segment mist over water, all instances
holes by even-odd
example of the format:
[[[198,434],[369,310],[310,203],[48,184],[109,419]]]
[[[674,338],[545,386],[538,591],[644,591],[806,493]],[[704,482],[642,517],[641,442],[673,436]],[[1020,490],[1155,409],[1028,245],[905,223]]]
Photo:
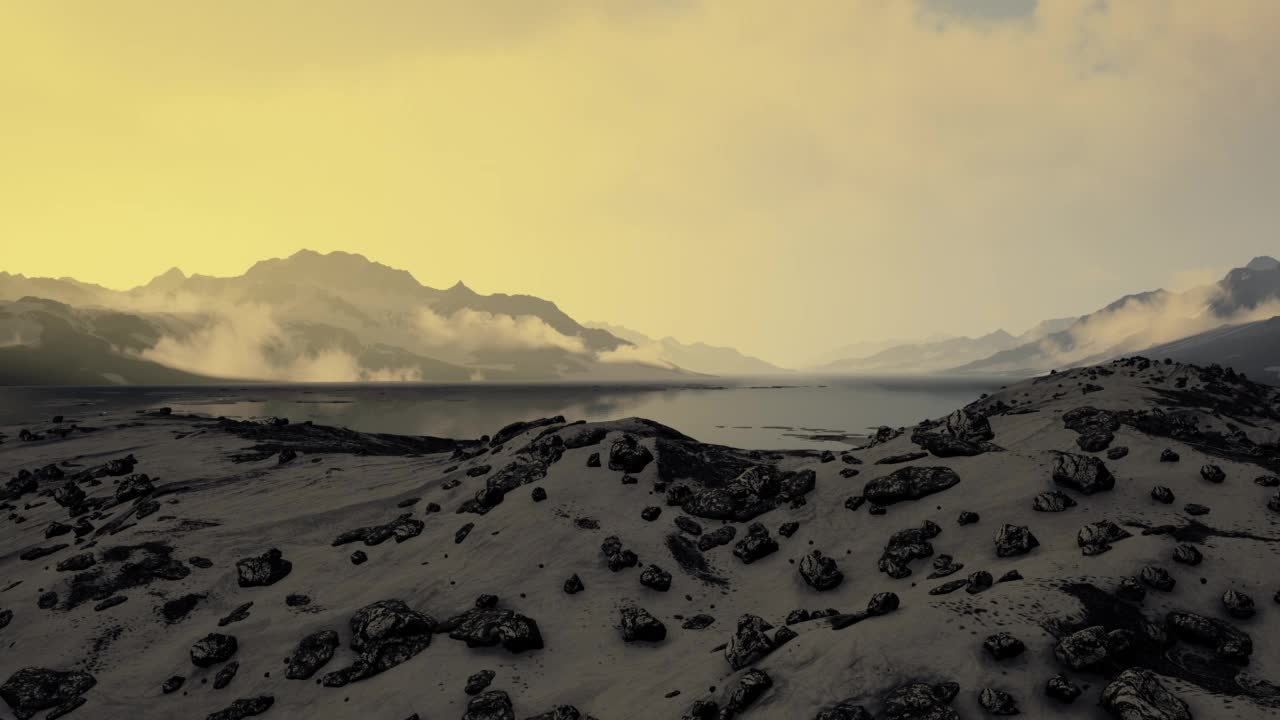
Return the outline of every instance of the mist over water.
[[[1000,378],[872,378],[824,377],[716,380],[716,384],[484,384],[238,385],[219,388],[0,388],[0,424],[30,422],[61,414],[92,426],[96,415],[106,409],[170,407],[176,412],[250,419],[276,416],[373,432],[467,438],[493,433],[510,422],[557,415],[573,420],[595,421],[637,416],[661,422],[705,442],[760,449],[841,448],[858,442],[856,437],[879,425],[906,425],[946,414],[1005,384]]]

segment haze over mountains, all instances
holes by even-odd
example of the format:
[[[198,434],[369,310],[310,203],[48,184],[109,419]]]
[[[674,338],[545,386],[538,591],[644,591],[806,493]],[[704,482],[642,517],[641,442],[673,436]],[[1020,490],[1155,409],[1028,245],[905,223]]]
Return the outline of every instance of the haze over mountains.
[[[1230,364],[1262,381],[1280,382],[1280,327],[1270,319],[1280,314],[1280,261],[1260,256],[1214,283],[1175,293],[1161,289],[1134,293],[1078,317],[1048,319],[1017,335],[999,329],[977,338],[933,336],[923,341],[895,343],[866,341],[824,353],[826,361],[809,368],[787,369],[729,347],[651,337],[609,322],[580,323],[547,300],[526,295],[479,294],[460,282],[444,290],[421,285],[411,274],[343,251],[324,254],[303,250],[287,258],[260,261],[237,277],[190,276],[175,268],[138,287],[122,292],[68,278],[31,278],[0,271],[0,384],[177,384],[239,380],[322,382],[395,381],[456,382],[493,381],[697,379],[706,376],[755,376],[794,372],[865,375],[918,374],[1032,375],[1145,351],[1187,362]]]

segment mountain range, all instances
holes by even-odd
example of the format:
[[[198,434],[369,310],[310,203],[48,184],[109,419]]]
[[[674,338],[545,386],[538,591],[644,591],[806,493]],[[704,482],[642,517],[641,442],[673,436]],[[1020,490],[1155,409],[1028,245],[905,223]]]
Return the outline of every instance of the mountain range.
[[[931,373],[985,375],[1034,375],[1056,369],[1094,364],[1127,354],[1142,353],[1186,362],[1230,364],[1260,381],[1280,384],[1280,333],[1280,324],[1270,320],[1280,314],[1280,261],[1263,255],[1229,272],[1216,283],[1178,292],[1159,289],[1126,295],[1097,310],[1077,317],[1046,320],[1017,337],[1001,330],[976,338],[956,337],[930,342],[901,344],[864,356],[843,358],[816,366],[817,373]]]
[[[668,380],[731,375],[756,376],[796,372],[731,348],[649,336],[612,323],[579,323],[549,300],[527,295],[480,294],[460,282],[444,290],[421,285],[410,273],[350,253],[301,251],[289,257],[259,261],[240,276],[187,275],[175,267],[138,287],[121,291],[68,278],[41,278],[0,272],[0,384],[165,384],[220,383],[228,380],[337,382],[402,381]],[[1048,319],[1017,335],[1000,329],[979,337],[933,336],[919,342],[864,342],[827,352],[822,362],[803,371],[815,374],[885,375],[890,374],[1028,375],[1096,363],[1127,354],[1145,353],[1187,362],[1229,364],[1259,380],[1280,384],[1280,298],[1280,261],[1264,256],[1232,270],[1216,283],[1178,292],[1159,289],[1128,294],[1084,316]]]
[[[547,300],[526,295],[480,294],[460,283],[443,290],[422,285],[409,273],[343,251],[324,254],[303,250],[287,258],[260,261],[239,277],[189,276],[175,268],[138,287],[121,292],[67,278],[33,278],[0,272],[0,384],[70,384],[219,382],[225,379],[280,381],[429,381],[587,379],[659,379],[695,376],[677,366],[634,359],[635,345],[602,329],[584,327]]]

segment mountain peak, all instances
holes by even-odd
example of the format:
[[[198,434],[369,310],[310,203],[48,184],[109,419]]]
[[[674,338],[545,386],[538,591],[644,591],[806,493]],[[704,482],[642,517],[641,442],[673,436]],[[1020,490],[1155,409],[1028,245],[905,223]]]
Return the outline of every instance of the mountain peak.
[[[256,262],[243,276],[258,281],[271,281],[384,293],[419,293],[424,289],[410,273],[371,260],[360,254],[337,251],[322,253],[303,248],[286,258],[275,258]]]
[[[180,287],[186,282],[188,278],[182,270],[175,266],[155,277],[144,286],[148,290],[171,291],[175,290]]]
[[[1259,256],[1252,259],[1244,268],[1255,271],[1268,271],[1280,268],[1280,261],[1268,256]]]
[[[477,294],[462,281],[460,280],[446,290],[449,292],[463,294]]]

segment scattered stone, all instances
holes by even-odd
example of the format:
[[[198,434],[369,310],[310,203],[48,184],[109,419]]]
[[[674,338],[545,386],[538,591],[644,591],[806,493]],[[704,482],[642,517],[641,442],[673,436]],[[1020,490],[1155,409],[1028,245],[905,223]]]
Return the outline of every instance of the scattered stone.
[[[991,574],[986,571],[976,571],[968,576],[965,582],[966,588],[966,592],[970,594],[976,594],[984,591],[990,588],[993,583]]]
[[[904,578],[912,574],[909,564],[912,560],[926,558],[933,555],[933,547],[929,541],[941,532],[940,528],[930,521],[925,521],[921,527],[902,530],[892,534],[878,562],[879,570],[896,579]]]
[[[952,487],[960,482],[960,476],[948,467],[930,467],[912,466],[898,469],[887,476],[870,481],[865,486],[863,495],[868,500],[883,506],[906,500],[917,500]]]
[[[6,702],[19,720],[26,720],[42,710],[54,708],[46,717],[57,717],[69,712],[83,703],[82,695],[97,685],[93,675],[82,671],[60,671],[34,667],[27,667],[15,671],[0,687],[0,698]]]
[[[922,451],[918,451],[888,456],[877,460],[875,464],[880,465],[900,464],[910,462],[928,457],[930,453]]]
[[[1175,585],[1175,579],[1162,567],[1151,565],[1147,565],[1141,571],[1139,577],[1144,584],[1153,589],[1165,592],[1171,591]]]
[[[268,711],[274,705],[274,697],[270,695],[264,695],[251,698],[236,699],[228,708],[207,715],[206,720],[241,720],[245,718],[260,715]]]
[[[292,571],[292,563],[284,559],[280,550],[273,548],[261,555],[240,560],[236,563],[239,587],[246,587],[270,586],[287,576]]]
[[[647,447],[638,443],[637,439],[632,435],[626,434],[612,444],[609,453],[608,466],[610,470],[620,471],[630,474],[640,473],[653,459],[653,455]]]
[[[733,541],[736,536],[737,531],[735,526],[731,525],[724,525],[700,537],[698,541],[698,547],[702,552],[706,552],[717,547],[728,544]]]
[[[979,523],[980,516],[978,513],[970,511],[961,511],[957,519],[957,523],[962,526]]]
[[[1112,521],[1103,519],[1086,525],[1079,530],[1077,536],[1077,544],[1087,556],[1100,554],[1110,549],[1112,543],[1131,537],[1132,535]]]
[[[1175,500],[1175,496],[1171,489],[1165,486],[1154,486],[1151,492],[1152,499],[1163,504],[1172,504]]]
[[[1166,448],[1161,454],[1159,458],[1159,462],[1178,462],[1180,458],[1179,454],[1171,449]]]
[[[195,643],[190,650],[190,656],[192,663],[198,667],[205,668],[224,662],[232,657],[238,649],[237,639],[233,636],[217,633],[211,633]]]
[[[1224,471],[1217,464],[1206,464],[1200,468],[1200,474],[1203,479],[1211,483],[1220,484],[1225,481],[1226,475]]]
[[[565,593],[570,595],[582,592],[585,588],[579,576],[575,573],[564,582],[563,589]]]
[[[1100,625],[1085,628],[1061,638],[1054,650],[1055,657],[1062,663],[1073,670],[1078,671],[1096,668],[1110,661],[1114,661],[1132,645],[1134,638],[1132,633],[1124,629],[1109,630]]]
[[[642,519],[650,522],[658,519],[661,513],[661,508],[656,506],[647,506],[641,512]]]
[[[476,695],[485,690],[492,682],[496,675],[494,671],[486,669],[473,674],[468,677],[464,687],[464,691],[467,695],[472,696]]]
[[[340,642],[337,632],[330,630],[322,630],[303,637],[288,660],[286,678],[296,680],[308,680],[321,668],[331,660]]]
[[[1073,703],[1083,692],[1081,688],[1061,673],[1052,677],[1046,682],[1045,693],[1048,697],[1067,704]]]
[[[733,554],[745,564],[750,564],[777,551],[779,545],[769,534],[767,529],[760,523],[753,523],[748,527],[746,537],[739,541],[734,547]]]
[[[1201,516],[1210,513],[1210,508],[1204,505],[1195,503],[1189,503],[1184,506],[1184,511],[1188,514],[1194,516]]]
[[[1087,495],[1110,490],[1114,487],[1115,479],[1102,461],[1095,457],[1063,452],[1054,452],[1053,481]]]
[[[401,600],[389,599],[370,604],[355,612],[349,622],[353,637],[349,646],[358,654],[354,663],[348,667],[328,673],[321,679],[325,687],[338,687],[376,675],[409,660],[429,646],[432,634],[438,625],[433,618],[412,610]]]
[[[721,717],[726,719],[733,718],[744,711],[760,698],[773,684],[770,676],[765,672],[757,668],[752,668],[740,676],[725,702]]]
[[[1012,658],[1022,654],[1026,649],[1023,642],[1009,633],[1005,632],[1000,632],[987,637],[983,643],[984,650],[996,660],[1002,660]]]
[[[1239,591],[1233,589],[1229,589],[1222,595],[1222,603],[1228,614],[1235,619],[1247,619],[1253,617],[1255,613],[1254,601],[1251,597]]]
[[[231,661],[221,668],[215,676],[213,686],[215,690],[223,689],[229,685],[234,678],[239,668],[239,661]]]
[[[491,647],[499,644],[509,652],[516,654],[543,648],[543,641],[538,625],[533,619],[510,610],[490,607],[475,607],[441,624],[436,632],[448,632],[450,639],[465,641],[468,647]]]
[[[1187,704],[1166,689],[1156,674],[1148,670],[1132,668],[1123,672],[1103,689],[1100,705],[1121,720],[1193,720]]]
[[[805,582],[816,590],[823,591],[832,589],[840,585],[843,579],[843,574],[838,568],[834,559],[823,555],[820,550],[815,549],[800,560],[799,571]]]
[[[774,627],[762,618],[751,614],[744,614],[738,619],[735,632],[725,647],[724,654],[730,665],[735,671],[752,665],[776,649],[777,645],[768,632]]]
[[[1040,493],[1033,499],[1033,510],[1040,512],[1046,512],[1053,513],[1062,512],[1070,508],[1077,506],[1077,502],[1069,495],[1059,490],[1053,490]]]
[[[655,617],[643,609],[635,606],[625,606],[620,611],[620,628],[622,637],[625,642],[641,642],[658,643],[665,639],[667,631],[665,625]]]
[[[638,563],[638,558],[634,552],[623,548],[621,541],[617,536],[608,536],[601,545],[601,550],[609,569],[614,572],[618,572],[626,568],[635,567]]]
[[[1015,698],[1007,692],[988,687],[982,690],[979,697],[980,704],[989,714],[1001,716],[1020,714]]]
[[[688,516],[680,515],[675,518],[673,522],[682,531],[694,536],[700,536],[704,530],[701,525]]]
[[[254,602],[250,601],[239,606],[230,613],[218,621],[218,626],[222,627],[245,619],[249,616],[249,612]]]
[[[996,553],[998,557],[1008,557],[1024,555],[1039,546],[1039,542],[1031,532],[1028,527],[1009,524],[1004,524],[997,532],[995,539]]]
[[[640,580],[640,584],[644,586],[664,593],[670,589],[672,578],[671,574],[656,565],[650,565],[641,573]]]
[[[1125,446],[1114,446],[1107,450],[1107,458],[1114,461],[1119,460],[1125,457],[1129,454],[1129,448]]]
[[[1184,543],[1179,545],[1174,549],[1173,558],[1176,562],[1187,565],[1195,566],[1200,564],[1203,560],[1203,556],[1200,550],[1194,546],[1189,544]]]
[[[182,688],[185,683],[186,677],[179,675],[174,675],[164,681],[161,688],[163,694],[171,694]]]
[[[349,559],[353,565],[360,565],[364,563],[369,559],[365,551],[357,550],[352,552]]]
[[[470,522],[465,524],[456,531],[454,536],[455,544],[461,544],[466,538],[475,526],[476,525]]]

